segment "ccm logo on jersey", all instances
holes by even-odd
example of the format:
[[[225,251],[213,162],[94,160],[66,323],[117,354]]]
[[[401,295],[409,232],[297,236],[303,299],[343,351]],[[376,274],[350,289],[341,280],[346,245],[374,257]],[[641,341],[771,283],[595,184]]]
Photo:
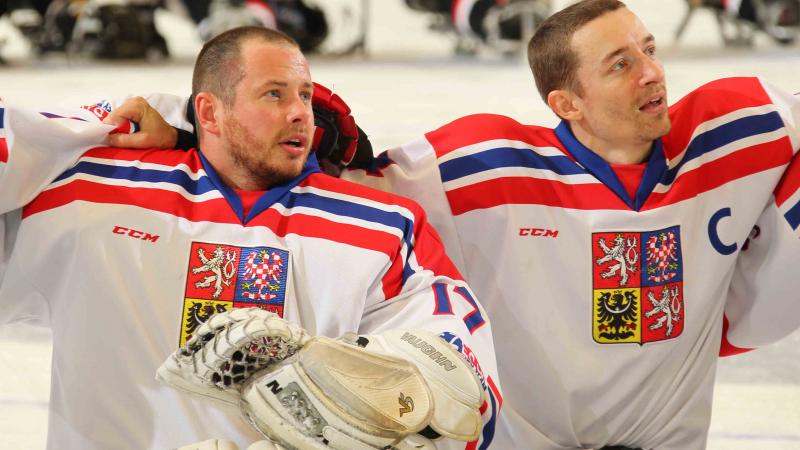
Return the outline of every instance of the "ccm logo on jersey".
[[[519,236],[544,237],[548,237],[557,238],[560,231],[555,230],[540,228],[519,228]]]
[[[116,234],[122,235],[126,235],[133,238],[151,242],[156,243],[160,236],[156,235],[152,235],[148,233],[119,226],[114,226],[112,232]]]

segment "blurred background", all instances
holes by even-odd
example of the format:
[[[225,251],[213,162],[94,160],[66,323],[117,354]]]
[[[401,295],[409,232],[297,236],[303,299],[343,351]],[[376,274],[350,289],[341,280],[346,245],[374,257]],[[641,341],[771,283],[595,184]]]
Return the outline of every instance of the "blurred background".
[[[0,1],[0,95],[42,105],[84,105],[103,99],[158,92],[186,95],[190,89],[192,63],[204,40],[230,27],[247,23],[278,28],[295,37],[308,53],[314,79],[336,91],[349,104],[359,125],[368,133],[376,152],[405,142],[460,116],[481,112],[504,114],[526,123],[554,126],[558,121],[537,95],[524,55],[525,42],[539,21],[570,2],[539,0],[323,0],[245,1],[115,0],[49,1]],[[670,103],[707,81],[726,76],[757,75],[790,92],[800,92],[800,0],[628,0],[627,4],[656,36],[659,56],[666,69]],[[800,332],[777,345],[720,361],[709,450],[800,450]],[[48,331],[22,324],[0,327],[0,449],[44,449],[49,391],[51,338]],[[109,355],[110,363],[120,363],[121,355]]]

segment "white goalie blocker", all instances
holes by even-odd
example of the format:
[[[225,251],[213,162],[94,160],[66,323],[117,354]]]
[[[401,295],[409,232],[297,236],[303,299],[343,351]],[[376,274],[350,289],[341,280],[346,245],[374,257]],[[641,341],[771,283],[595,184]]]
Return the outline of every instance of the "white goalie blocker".
[[[457,350],[433,333],[419,330],[388,331],[378,335],[358,336],[350,333],[339,339],[308,336],[305,331],[271,313],[255,308],[235,309],[211,317],[183,347],[167,358],[157,372],[157,378],[178,389],[238,408],[251,424],[272,442],[255,443],[247,450],[302,449],[370,450],[387,448],[404,449],[436,449],[435,440],[439,435],[466,442],[477,439],[482,423],[479,408],[483,402],[483,390],[473,368]],[[226,441],[206,441],[181,449],[216,450],[236,449]]]

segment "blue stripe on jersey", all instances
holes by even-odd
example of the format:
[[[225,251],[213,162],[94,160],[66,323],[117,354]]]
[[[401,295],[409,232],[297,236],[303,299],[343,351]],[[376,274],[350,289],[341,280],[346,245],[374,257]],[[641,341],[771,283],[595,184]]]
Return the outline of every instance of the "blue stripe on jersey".
[[[47,112],[40,112],[41,115],[47,118],[67,118],[81,121],[86,122],[86,119],[85,119],[78,117],[69,117]]]
[[[4,128],[4,122],[5,108],[0,108],[0,128]]]
[[[339,216],[355,218],[371,222],[378,223],[399,229],[405,235],[410,236],[413,228],[413,222],[404,216],[397,212],[386,211],[376,208],[344,200],[329,197],[309,192],[285,196],[277,201],[287,208],[302,207],[315,209]]]
[[[661,139],[655,140],[653,149],[641,183],[636,193],[636,199],[631,199],[629,195],[609,164],[601,157],[585,146],[575,137],[566,121],[562,121],[555,129],[556,135],[566,149],[586,170],[613,192],[633,210],[639,210],[662,176],[666,166],[664,159]]]
[[[432,286],[434,292],[435,304],[434,314],[447,314],[451,315],[454,314],[452,308],[452,304],[447,291],[447,285],[440,283],[434,283]]]
[[[492,443],[495,431],[498,409],[497,401],[491,388],[489,388],[487,383],[486,393],[491,405],[491,418],[484,424],[482,434],[483,440],[478,450],[486,450]]]
[[[247,223],[277,202],[282,198],[285,198],[290,191],[309,176],[309,175],[320,171],[318,163],[315,154],[309,154],[304,167],[300,174],[296,177],[290,180],[280,184],[272,186],[256,201],[246,218],[243,215],[243,209],[241,201],[238,195],[229,187],[223,183],[210,164],[201,153],[201,159],[211,181],[222,191],[224,196],[232,206],[243,223]]]
[[[366,173],[372,175],[381,175],[383,170],[394,162],[388,155],[388,151],[384,151],[374,158],[370,163],[368,168],[366,169]]]
[[[663,150],[663,143],[660,138],[655,141],[653,150],[649,159],[639,186],[636,192],[634,202],[634,208],[637,212],[641,209],[648,197],[664,174],[667,169],[666,160]]]
[[[774,131],[785,126],[777,111],[762,114],[744,117],[722,125],[696,136],[689,145],[683,159],[678,165],[667,171],[661,183],[667,186],[674,181],[683,165],[692,160],[701,156],[706,153],[711,152],[723,146],[747,137]]]
[[[199,195],[216,189],[205,176],[196,181],[190,178],[186,172],[179,170],[167,170],[145,169],[134,167],[121,167],[85,161],[81,161],[58,177],[55,181],[60,181],[81,173],[105,178],[125,180],[136,182],[161,182],[174,184],[182,187],[192,195]]]
[[[784,216],[789,223],[793,230],[797,230],[800,225],[800,202],[798,202],[785,213]]]
[[[288,208],[295,207],[305,207],[315,209],[339,216],[356,218],[370,222],[379,223],[399,230],[406,245],[402,278],[403,285],[414,272],[409,263],[409,257],[413,249],[412,241],[414,230],[414,222],[397,212],[392,212],[344,200],[328,197],[308,192],[281,197],[277,202]]]
[[[485,319],[483,318],[479,309],[477,303],[468,290],[463,287],[457,287],[453,290],[460,294],[464,299],[468,301],[473,308],[474,309],[463,318],[465,324],[471,335],[478,328],[486,323]]]
[[[586,172],[564,155],[552,156],[543,156],[530,149],[522,149],[507,147],[498,147],[454,159],[440,164],[441,177],[443,182],[451,181],[466,176],[488,170],[509,167],[521,167],[548,170],[561,175],[569,175],[585,173]]]
[[[370,222],[379,223],[399,230],[410,251],[412,245],[413,229],[413,220],[407,218],[398,212],[386,211],[376,208],[348,201],[324,196],[308,192],[286,196],[276,201],[287,208],[296,207],[305,207],[315,209],[339,216],[356,218]]]
[[[409,259],[412,249],[409,247],[407,251],[406,251],[404,267],[402,277],[402,285],[406,285],[407,281],[415,272],[411,267],[409,263]]]

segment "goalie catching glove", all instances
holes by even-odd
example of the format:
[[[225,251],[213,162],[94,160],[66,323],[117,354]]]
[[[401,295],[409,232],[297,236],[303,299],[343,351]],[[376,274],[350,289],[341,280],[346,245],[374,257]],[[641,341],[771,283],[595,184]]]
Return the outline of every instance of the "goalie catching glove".
[[[370,450],[387,448],[408,449],[435,449],[434,443],[416,432],[432,438],[441,435],[464,441],[477,439],[482,423],[479,408],[483,401],[483,390],[471,365],[448,343],[428,331],[389,331],[379,335],[361,336],[349,334],[338,340],[322,337],[309,337],[305,331],[273,314],[254,308],[237,309],[212,316],[183,347],[168,358],[158,371],[157,377],[179,389],[230,405],[238,405],[251,424],[263,434],[283,446],[296,449]]]

